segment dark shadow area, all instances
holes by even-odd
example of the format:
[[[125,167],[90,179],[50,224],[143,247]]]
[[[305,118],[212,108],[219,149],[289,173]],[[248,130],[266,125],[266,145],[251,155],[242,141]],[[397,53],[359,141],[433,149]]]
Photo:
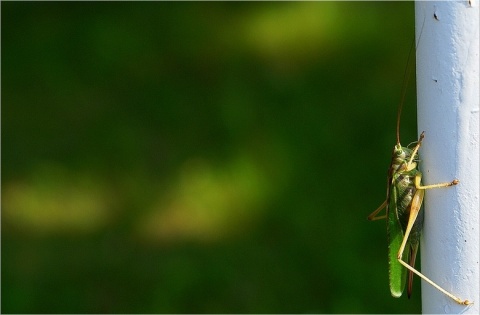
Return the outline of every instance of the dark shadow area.
[[[384,199],[386,173],[395,139],[395,119],[410,45],[414,35],[413,3],[405,2],[233,2],[3,2],[2,7],[2,232],[1,313],[420,313],[420,280],[416,278],[413,298],[393,299],[388,288],[386,222],[368,222],[366,218]],[[403,112],[401,133],[404,144],[416,140],[414,77],[411,81]]]

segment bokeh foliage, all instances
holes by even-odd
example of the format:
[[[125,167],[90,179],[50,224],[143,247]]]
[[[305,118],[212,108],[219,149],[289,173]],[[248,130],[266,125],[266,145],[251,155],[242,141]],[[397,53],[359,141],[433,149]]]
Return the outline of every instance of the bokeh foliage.
[[[420,280],[416,279],[413,298],[392,299],[388,289],[385,223],[365,219],[385,198],[385,176],[395,138],[396,111],[413,31],[413,2],[2,2],[2,313],[29,313],[414,313],[420,311]],[[404,143],[416,139],[414,85],[409,86],[402,124]]]

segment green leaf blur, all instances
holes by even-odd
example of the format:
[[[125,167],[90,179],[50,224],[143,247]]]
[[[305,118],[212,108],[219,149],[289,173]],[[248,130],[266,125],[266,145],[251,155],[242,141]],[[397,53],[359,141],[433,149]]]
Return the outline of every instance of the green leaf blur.
[[[395,121],[404,72],[413,35],[413,2],[2,2],[2,284],[1,313],[420,313],[420,280],[416,278],[413,298],[392,299],[388,288],[386,222],[368,222],[366,218],[385,198],[387,169],[395,139]],[[410,81],[401,126],[402,144],[416,140],[414,79]]]

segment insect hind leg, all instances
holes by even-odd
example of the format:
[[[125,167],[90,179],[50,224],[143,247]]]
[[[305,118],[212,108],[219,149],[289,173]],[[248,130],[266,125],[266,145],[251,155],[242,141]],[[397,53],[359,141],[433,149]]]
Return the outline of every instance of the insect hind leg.
[[[463,305],[469,305],[473,303],[469,301],[461,299],[452,294],[441,287],[417,270],[412,266],[402,260],[402,256],[411,231],[420,210],[426,188],[424,189],[418,189],[415,194],[412,200],[410,213],[407,226],[405,232],[397,257],[398,262],[402,264],[406,268],[414,273],[441,292],[443,293],[452,299],[457,303]],[[416,176],[416,183],[420,181],[420,176]],[[439,186],[431,187],[431,188],[452,186],[451,185],[443,186]]]
[[[401,254],[403,254],[403,252],[399,254],[400,258],[397,258],[399,262],[400,263],[405,267],[417,275],[431,285],[452,299],[457,303],[463,305],[467,305],[474,304],[468,300],[463,300],[457,297],[444,289],[431,280],[421,273],[414,268],[409,265],[401,259]]]

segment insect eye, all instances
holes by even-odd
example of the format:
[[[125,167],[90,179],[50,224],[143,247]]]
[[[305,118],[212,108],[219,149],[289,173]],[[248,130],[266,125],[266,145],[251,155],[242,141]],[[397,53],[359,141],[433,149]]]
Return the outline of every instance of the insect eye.
[[[405,153],[404,151],[400,149],[401,150],[396,150],[395,153],[395,155],[401,158],[404,158],[405,157]]]

